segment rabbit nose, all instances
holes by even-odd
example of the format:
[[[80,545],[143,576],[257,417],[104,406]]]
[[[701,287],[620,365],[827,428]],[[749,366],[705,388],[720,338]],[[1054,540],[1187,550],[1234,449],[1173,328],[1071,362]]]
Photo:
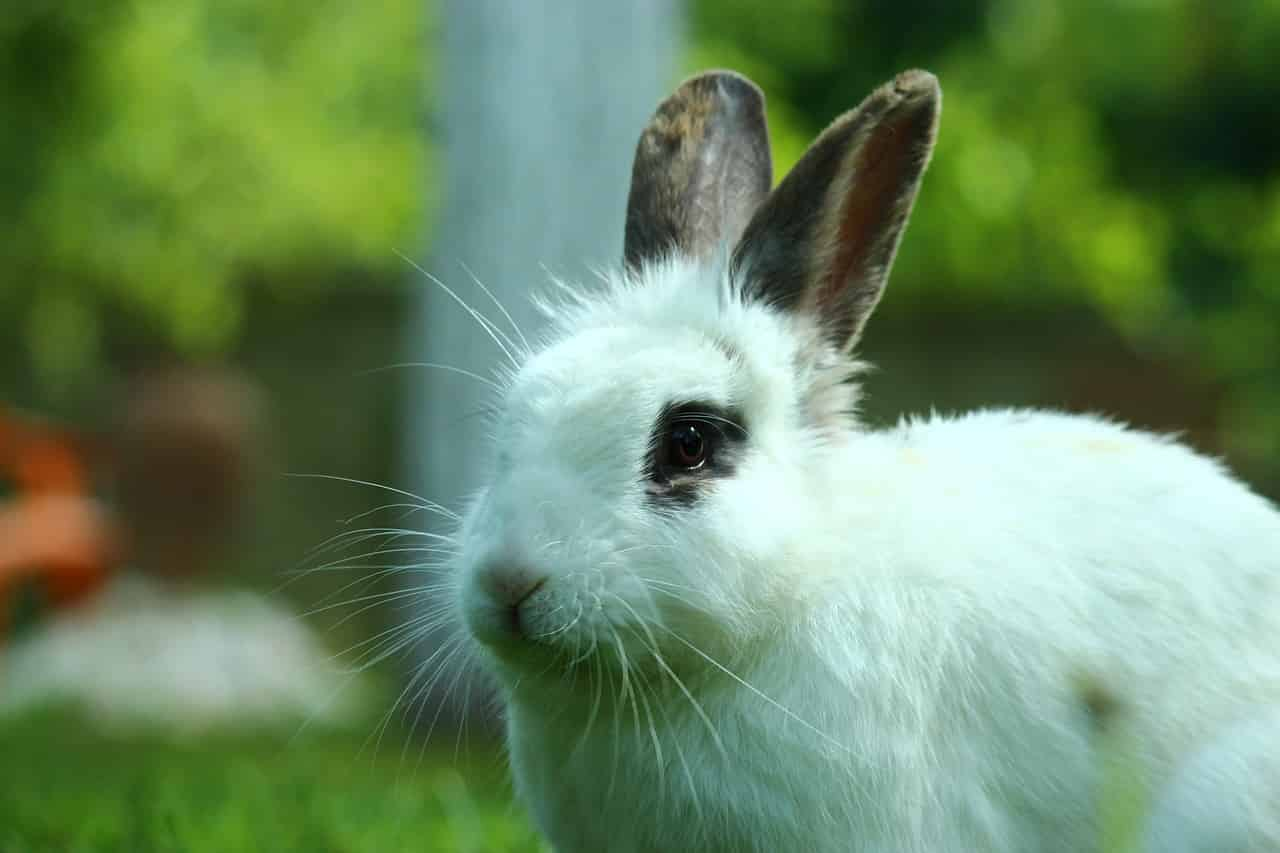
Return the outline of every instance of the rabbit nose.
[[[523,636],[526,632],[520,618],[521,607],[546,583],[547,577],[525,566],[500,566],[491,570],[489,588],[494,602],[504,613],[508,630],[513,634]]]

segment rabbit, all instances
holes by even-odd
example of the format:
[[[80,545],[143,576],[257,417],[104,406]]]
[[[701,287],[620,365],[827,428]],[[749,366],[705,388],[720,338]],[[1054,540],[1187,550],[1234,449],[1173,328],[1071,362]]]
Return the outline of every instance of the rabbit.
[[[907,420],[882,430],[859,424],[857,339],[882,293],[934,144],[942,105],[938,79],[919,69],[901,73],[827,128],[775,188],[762,92],[736,72],[710,71],[685,81],[656,109],[636,148],[625,220],[624,256],[601,287],[542,300],[551,320],[545,339],[502,383],[485,483],[466,504],[456,531],[456,611],[498,686],[515,789],[556,851],[868,851],[1099,851],[1103,729],[1127,744],[1144,791],[1176,791],[1198,772],[1197,750],[1219,739],[1238,752],[1277,750],[1276,727],[1234,736],[1232,726],[1280,706],[1280,512],[1218,464],[1176,441],[1092,416],[1004,409]],[[1279,804],[1220,771],[1216,787],[1239,785],[1252,821]],[[1158,846],[1179,818],[1162,812],[1160,827],[1136,829]]]
[[[1280,742],[1280,707],[1273,706],[1263,713],[1234,722],[1193,754],[1184,763],[1153,804],[1153,816],[1146,829],[1145,849],[1165,853],[1248,853],[1280,850],[1280,810],[1275,807],[1280,794],[1280,750],[1273,747]]]

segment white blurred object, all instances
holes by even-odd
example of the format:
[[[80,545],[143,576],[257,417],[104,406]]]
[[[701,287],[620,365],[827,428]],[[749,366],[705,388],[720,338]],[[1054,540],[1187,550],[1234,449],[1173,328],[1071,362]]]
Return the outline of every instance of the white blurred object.
[[[360,686],[338,668],[309,628],[286,610],[248,591],[184,593],[142,577],[120,576],[91,603],[53,620],[0,655],[0,716],[9,716],[45,707],[72,704],[80,707],[105,728],[149,728],[191,735],[208,729],[279,724],[342,724],[354,721]]]

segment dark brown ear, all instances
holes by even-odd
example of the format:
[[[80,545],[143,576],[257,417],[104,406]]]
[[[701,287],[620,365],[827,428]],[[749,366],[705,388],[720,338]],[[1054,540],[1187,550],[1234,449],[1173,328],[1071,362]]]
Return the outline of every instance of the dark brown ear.
[[[816,141],[755,214],[734,252],[734,274],[749,295],[787,310],[808,313],[839,350],[851,348],[881,294],[934,144],[942,96],[935,76],[919,70],[905,72],[870,95],[860,106],[836,120]]]
[[[626,264],[634,270],[644,262],[676,251],[703,258],[723,243],[732,246],[772,185],[772,170],[762,92],[749,80],[732,72],[714,71],[698,75],[681,84],[658,108],[638,141],[626,216],[624,254]]]

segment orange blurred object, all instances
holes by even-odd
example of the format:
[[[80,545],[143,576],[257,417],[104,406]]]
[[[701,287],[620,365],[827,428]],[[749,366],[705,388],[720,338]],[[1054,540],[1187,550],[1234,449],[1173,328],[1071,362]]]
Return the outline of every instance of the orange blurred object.
[[[7,633],[8,603],[15,588],[23,582],[37,581],[53,606],[65,606],[85,599],[102,586],[120,553],[110,520],[91,494],[91,480],[87,446],[72,435],[33,421],[19,419],[15,414],[0,407],[0,479],[11,481],[17,494],[0,504],[0,639]]]
[[[6,498],[0,490],[0,640],[9,632],[15,594],[30,591],[56,608],[83,600],[99,589],[126,555],[131,569],[174,582],[197,577],[213,566],[241,516],[254,479],[258,450],[260,401],[255,385],[233,371],[177,365],[140,371],[113,397],[108,430],[94,437],[21,415],[0,405],[0,485],[11,483],[14,493]],[[96,499],[95,486],[108,486],[112,512]]]
[[[0,405],[0,477],[12,480],[19,492],[30,494],[87,494],[91,488],[87,443],[68,432],[30,418],[20,418],[16,413]]]
[[[68,604],[83,599],[101,584],[114,560],[116,550],[110,523],[93,499],[68,495],[42,495],[16,500],[0,507],[0,596],[15,582],[24,578],[43,577],[55,604]]]

